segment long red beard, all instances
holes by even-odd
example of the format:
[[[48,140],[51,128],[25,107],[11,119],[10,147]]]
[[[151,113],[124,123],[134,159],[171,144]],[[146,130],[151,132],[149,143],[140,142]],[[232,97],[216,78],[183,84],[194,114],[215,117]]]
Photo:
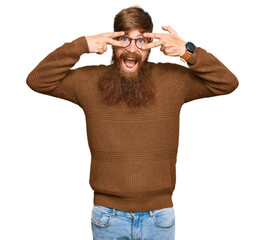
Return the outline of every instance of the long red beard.
[[[124,53],[118,58],[113,51],[112,64],[107,72],[101,76],[98,82],[98,86],[101,92],[102,102],[108,105],[116,105],[125,102],[129,108],[137,108],[150,105],[155,103],[155,99],[156,91],[155,85],[151,77],[151,73],[150,66],[147,61],[148,57],[142,62],[141,56],[137,56],[129,53]],[[124,56],[129,57],[133,57],[137,58],[138,64],[138,69],[133,72],[126,72],[121,66]]]

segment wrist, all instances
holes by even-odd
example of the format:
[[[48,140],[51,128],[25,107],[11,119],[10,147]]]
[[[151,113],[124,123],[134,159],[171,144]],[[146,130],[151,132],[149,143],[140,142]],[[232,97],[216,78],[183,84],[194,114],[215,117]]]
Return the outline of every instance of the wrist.
[[[196,47],[192,42],[186,42],[185,47],[185,53],[182,55],[180,55],[180,59],[184,62],[186,62],[193,53],[195,51]]]
[[[182,45],[181,50],[180,56],[184,55],[187,49],[186,48],[186,43],[188,42],[183,41]]]
[[[79,56],[80,56],[84,53],[88,53],[89,51],[89,50],[86,38],[85,36],[82,36],[74,40],[73,41],[73,42],[75,46],[75,48]]]

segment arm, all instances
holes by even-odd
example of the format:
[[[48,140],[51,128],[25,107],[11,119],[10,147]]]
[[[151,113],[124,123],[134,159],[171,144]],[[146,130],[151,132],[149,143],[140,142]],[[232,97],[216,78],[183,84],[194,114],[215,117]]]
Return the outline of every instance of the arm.
[[[80,105],[78,97],[81,93],[82,89],[78,89],[77,86],[84,85],[87,74],[80,68],[74,70],[70,70],[80,58],[83,53],[92,53],[103,54],[107,49],[107,44],[120,47],[124,44],[112,39],[115,37],[124,35],[124,32],[115,32],[111,33],[104,33],[93,36],[83,36],[76,39],[71,42],[65,43],[60,47],[56,49],[43,59],[29,74],[26,80],[27,85],[33,90],[40,93],[65,99],[77,104]]]
[[[230,93],[236,89],[239,83],[235,75],[220,61],[213,55],[202,48],[196,47],[194,53],[188,58],[187,63],[189,68],[180,65],[172,68],[176,84],[180,89],[184,96],[184,103],[195,99],[226,94]],[[169,26],[163,26],[162,29],[169,31],[169,34],[161,33],[163,34],[155,33],[144,33],[144,36],[159,39],[158,41],[147,44],[141,49],[149,49],[154,47],[161,46],[160,50],[166,55],[171,56],[181,56],[186,52],[185,42],[180,38],[175,30]]]
[[[188,102],[200,98],[222,95],[231,93],[238,87],[239,83],[235,75],[220,61],[213,55],[202,48],[196,47],[194,53],[188,58],[187,63],[189,67],[180,66],[181,74],[176,81],[176,83],[182,92],[184,96],[184,102]]]
[[[78,38],[71,42],[65,43],[60,47],[56,49],[47,56],[31,71],[26,80],[27,85],[33,90],[40,93],[65,99],[77,104],[78,104],[78,100],[76,86],[76,82],[80,76],[78,70],[70,70],[80,58],[83,53],[88,53],[89,51],[87,41],[85,36],[83,36]]]

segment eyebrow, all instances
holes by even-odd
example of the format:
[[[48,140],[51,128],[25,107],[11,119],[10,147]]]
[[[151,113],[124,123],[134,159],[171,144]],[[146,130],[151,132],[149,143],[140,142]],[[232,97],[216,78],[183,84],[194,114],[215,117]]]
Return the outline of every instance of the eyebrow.
[[[143,37],[143,34],[141,33],[139,34],[135,37],[139,37],[139,36]],[[128,31],[127,33],[125,30],[125,35],[129,37]]]

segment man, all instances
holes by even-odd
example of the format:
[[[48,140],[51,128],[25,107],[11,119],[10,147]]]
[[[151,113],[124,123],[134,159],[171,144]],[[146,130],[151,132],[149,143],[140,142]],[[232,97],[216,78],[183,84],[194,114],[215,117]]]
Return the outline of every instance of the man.
[[[63,45],[52,52],[38,64],[28,76],[27,83],[29,87],[38,92],[70,101],[80,106],[84,111],[86,118],[88,143],[91,153],[90,185],[94,191],[94,203],[91,219],[93,239],[174,239],[175,233],[175,216],[171,197],[175,187],[176,177],[176,160],[178,145],[179,123],[179,113],[183,104],[196,99],[228,94],[234,91],[238,85],[238,81],[234,74],[212,54],[190,42],[182,40],[174,29],[169,26],[163,26],[164,33],[152,33],[153,25],[150,15],[139,7],[130,7],[119,12],[114,18],[114,32],[100,34],[92,36],[83,36]],[[111,65],[86,66],[75,69],[71,69],[84,53],[91,53],[103,54],[107,49],[107,45],[111,45],[113,52]],[[154,63],[147,61],[152,47],[159,47],[164,54],[187,62],[188,67],[171,63]]]

